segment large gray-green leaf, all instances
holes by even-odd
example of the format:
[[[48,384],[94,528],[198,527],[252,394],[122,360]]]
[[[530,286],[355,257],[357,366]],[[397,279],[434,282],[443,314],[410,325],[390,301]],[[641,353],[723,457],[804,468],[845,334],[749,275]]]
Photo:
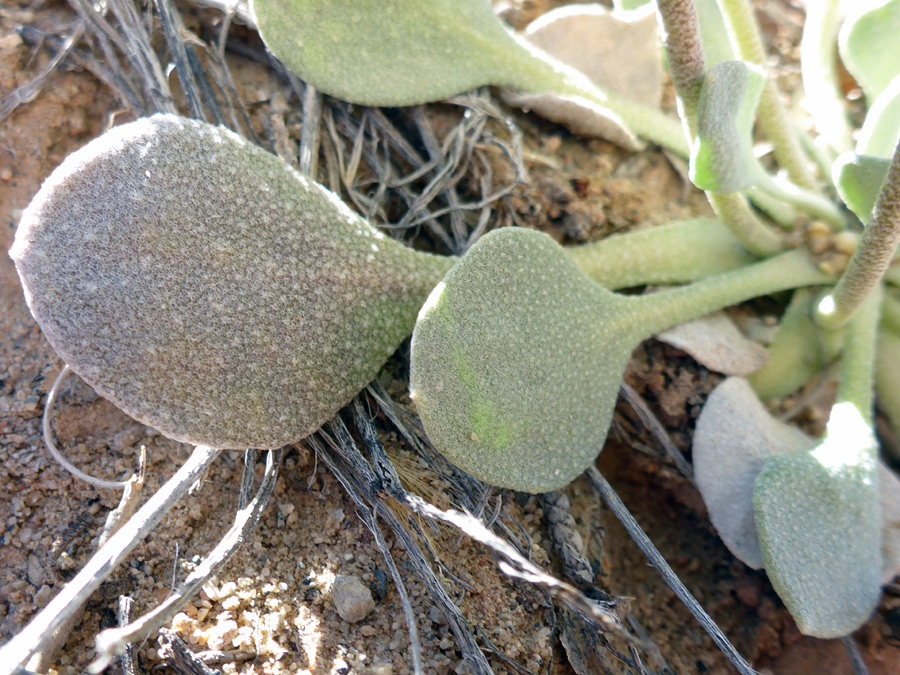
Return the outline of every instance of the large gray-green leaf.
[[[555,94],[574,104],[589,108],[594,116],[605,117],[684,156],[689,153],[680,123],[673,117],[598,87],[586,75],[550,56],[509,32],[494,15],[488,0],[270,0],[255,0],[253,8],[261,34],[269,49],[292,70],[326,93],[366,105],[401,106],[440,100],[482,85],[496,85],[529,94]],[[634,139],[626,134],[625,145],[634,145]]]
[[[752,134],[754,116],[765,82],[765,73],[755,65],[740,61],[725,61],[710,68],[705,75],[698,105],[698,135],[691,147],[690,176],[693,183],[702,189],[717,192],[737,192],[759,183],[761,169],[753,153]]]
[[[583,275],[551,238],[535,231],[505,228],[483,237],[447,275],[422,308],[413,336],[410,392],[431,441],[453,464],[494,485],[535,493],[560,488],[582,473],[600,450],[609,425],[622,372],[636,341],[615,315],[621,310],[618,298]]]
[[[839,48],[842,61],[862,88],[870,106],[900,71],[900,0],[881,0],[881,2],[859,3],[860,7],[855,14],[846,20],[841,30],[839,38]]]
[[[874,102],[869,109],[857,140],[856,152],[861,155],[889,158],[893,156],[894,151],[900,139],[900,74],[891,81]]]
[[[864,223],[868,222],[878,194],[886,176],[890,163],[889,159],[881,157],[874,157],[848,152],[839,156],[832,168],[832,178],[842,200],[857,216]]]
[[[176,116],[159,115],[115,128],[68,158],[48,179],[22,217],[12,251],[32,312],[57,353],[96,390],[132,416],[177,440],[223,448],[273,448],[295,441],[312,432],[362,389],[411,330],[418,308],[453,260],[413,252],[378,232],[329,193],[276,158],[226,130]]]
[[[827,280],[802,251],[792,251],[754,265],[683,287],[641,296],[625,296],[606,291],[583,274],[549,236],[531,230],[507,228],[491,232],[476,243],[437,286],[421,310],[412,339],[411,393],[431,441],[450,461],[491,484],[529,492],[544,492],[564,486],[582,472],[600,451],[607,432],[625,364],[638,342],[664,329],[756,295]]]
[[[286,0],[254,0],[253,9],[260,33],[268,47],[292,70],[322,91],[346,100],[367,105],[409,105],[438,100],[488,84],[513,84],[509,71],[515,69],[515,55],[523,51],[495,16],[488,0]]]

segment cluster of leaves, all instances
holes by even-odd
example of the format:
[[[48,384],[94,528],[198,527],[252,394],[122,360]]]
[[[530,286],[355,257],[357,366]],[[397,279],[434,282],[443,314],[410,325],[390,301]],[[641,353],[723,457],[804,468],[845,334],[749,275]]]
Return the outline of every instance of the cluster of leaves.
[[[57,351],[89,383],[128,413],[179,440],[220,447],[273,447],[297,440],[321,425],[370,380],[400,341],[412,331],[411,393],[432,443],[452,462],[491,484],[533,493],[563,487],[593,463],[607,433],[622,373],[636,344],[659,331],[747,299],[788,289],[825,286],[826,294],[798,290],[779,327],[767,364],[748,380],[726,380],[703,411],[695,447],[697,481],[725,543],[750,566],[764,566],[804,633],[825,637],[845,635],[865,621],[877,604],[882,580],[897,571],[896,510],[885,497],[898,481],[879,461],[873,426],[873,384],[891,422],[900,427],[900,379],[889,356],[900,351],[900,302],[889,267],[900,231],[900,60],[885,57],[900,29],[900,0],[882,2],[844,23],[840,53],[871,104],[855,146],[830,68],[837,25],[837,2],[816,3],[804,37],[804,75],[821,85],[810,105],[826,146],[817,146],[795,130],[763,69],[761,41],[749,8],[742,0],[703,1],[658,0],[668,64],[679,98],[680,121],[605,88],[503,27],[486,1],[255,0],[256,21],[269,48],[293,70],[326,93],[369,105],[402,105],[437,100],[486,83],[563,103],[562,108],[605,120],[610,139],[631,146],[646,138],[690,159],[691,180],[706,192],[718,218],[685,221],[567,251],[541,233],[511,228],[487,234],[459,260],[413,252],[384,237],[327,191],[231,133],[165,114],[120,127],[69,158],[49,179],[24,215],[12,250],[31,309]],[[821,341],[830,345],[829,360],[841,356],[840,388],[824,440],[817,443],[773,423],[756,399],[791,394],[813,374],[807,358]],[[786,229],[812,216],[838,231],[867,226],[845,271],[821,268],[806,247],[786,251]],[[770,173],[754,156],[753,123],[758,120],[788,178]],[[683,286],[637,297],[612,291],[625,286],[688,282]],[[755,411],[749,423],[731,424],[741,408]],[[728,26],[729,44],[714,40],[719,26]],[[858,218],[840,208],[835,192]]]

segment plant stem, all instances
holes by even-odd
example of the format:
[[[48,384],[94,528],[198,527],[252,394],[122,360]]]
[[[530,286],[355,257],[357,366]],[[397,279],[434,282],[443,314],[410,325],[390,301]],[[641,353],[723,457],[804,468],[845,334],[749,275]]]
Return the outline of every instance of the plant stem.
[[[767,257],[784,249],[784,243],[778,233],[759,219],[751,209],[745,198],[739,193],[722,193],[706,192],[707,198],[715,213],[729,228],[747,250],[760,257]]]
[[[836,70],[836,57],[835,50],[838,22],[839,0],[819,0],[807,4],[807,14],[801,42],[801,63],[803,84],[809,110],[816,128],[832,148],[839,152],[849,151],[853,149],[852,132],[845,110],[845,101],[840,92]]]
[[[795,249],[731,272],[701,280],[678,288],[665,290],[642,296],[630,296],[626,298],[628,303],[633,303],[641,331],[646,335],[652,335],[671,327],[752,298],[798,287],[826,284],[834,281],[832,277],[817,267],[805,249]]]
[[[733,270],[751,263],[753,258],[733,235],[714,218],[695,218],[651,227],[605,238],[599,241],[565,248],[569,257],[592,279],[608,289],[624,288],[647,284],[663,284],[684,283]]]
[[[785,229],[794,229],[798,211],[794,206],[777,198],[755,186],[752,186],[743,191],[744,193],[754,206],[765,214],[778,225]]]
[[[817,318],[821,325],[833,328],[845,325],[878,284],[891,264],[900,239],[900,142],[895,149],[888,172],[877,199],[871,220],[864,230],[858,246],[837,285],[819,304]]]
[[[890,330],[896,333],[900,334],[900,300],[890,291],[886,290],[883,297],[882,309],[881,328]]]
[[[835,355],[834,340],[812,321],[811,311],[816,297],[812,289],[797,289],[780,320],[774,339],[767,347],[768,357],[763,367],[747,377],[748,381],[761,400],[790,395],[817,374],[821,372]]]
[[[815,188],[815,180],[798,138],[795,133],[781,99],[774,81],[770,76],[766,81],[757,112],[762,130],[773,144],[776,159],[779,165],[785,169],[793,182],[802,188],[811,189]],[[752,9],[746,0],[718,0],[724,18],[733,44],[740,58],[765,68],[765,54],[758,25]]]
[[[878,328],[881,310],[883,288],[879,285],[869,295],[847,328],[841,362],[841,372],[835,404],[850,403],[855,407],[868,425],[873,427],[873,391],[875,358]]]
[[[692,0],[658,0],[658,11],[671,72],[686,136],[690,142],[697,136],[698,126],[697,111],[704,75],[705,61],[697,16]],[[737,193],[729,194],[706,192],[708,200],[716,214],[750,252],[762,257],[771,255],[783,249],[783,242],[777,233],[755,216],[743,196]]]
[[[761,190],[788,203],[798,207],[813,217],[818,218],[828,223],[836,230],[846,229],[846,221],[842,212],[832,201],[821,195],[812,191],[801,188],[791,183],[773,178],[766,172],[761,171],[762,180],[757,187]]]

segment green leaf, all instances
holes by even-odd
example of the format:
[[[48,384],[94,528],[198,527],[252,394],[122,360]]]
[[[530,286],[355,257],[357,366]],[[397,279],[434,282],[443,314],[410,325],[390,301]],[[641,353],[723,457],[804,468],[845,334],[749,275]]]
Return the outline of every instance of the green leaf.
[[[508,84],[508,71],[516,55],[528,55],[495,16],[488,0],[405,0],[401,2],[364,0],[254,0],[253,7],[260,33],[268,48],[294,72],[324,92],[352,102],[376,106],[409,105],[444,99],[486,84]]]
[[[856,154],[849,151],[839,156],[832,168],[833,181],[843,202],[855,213],[864,224],[868,222],[878,194],[886,176],[890,163],[889,159]]]
[[[529,492],[544,492],[564,486],[584,471],[600,450],[609,427],[621,377],[629,357],[640,341],[662,330],[756,295],[827,280],[802,251],[791,251],[739,270],[682,287],[640,296],[621,295],[603,289],[580,271],[561,247],[545,234],[520,228],[502,228],[482,237],[435,288],[419,315],[412,338],[410,382],[412,397],[434,447],[463,470],[493,485]]]
[[[900,72],[900,0],[883,0],[873,7],[871,2],[867,3],[854,15],[846,19],[839,36],[839,49],[841,57],[847,69],[861,86],[870,106]]]
[[[743,378],[731,377],[723,381],[709,396],[698,419],[693,441],[693,456],[696,484],[702,495],[712,522],[723,541],[732,553],[750,567],[761,568],[765,565],[754,515],[754,485],[767,462],[778,456],[806,455],[817,443],[796,428],[777,419],[765,408]],[[900,480],[884,462],[879,461],[877,483],[881,508],[881,554],[880,581],[884,585],[892,580],[900,568]],[[778,508],[777,501],[769,505],[773,510]],[[792,541],[787,540],[781,544],[792,547]]]
[[[419,307],[453,260],[415,252],[378,232],[330,193],[277,158],[227,130],[171,115],[159,115],[117,127],[79,150],[54,171],[24,213],[11,251],[32,312],[51,344],[76,373],[125,412],[176,440],[222,448],[272,448],[295,442],[315,430],[364,387],[411,330]]]
[[[705,190],[727,193],[740,191],[758,183],[761,170],[753,153],[752,135],[754,115],[765,81],[765,74],[756,66],[740,61],[726,61],[709,68],[704,79],[698,106],[698,136],[692,144],[690,166],[690,176],[695,185]]]
[[[897,75],[878,97],[871,106],[859,134],[856,149],[857,154],[888,158],[892,156],[900,138],[900,75]]]
[[[260,33],[268,48],[293,71],[325,93],[356,103],[375,106],[402,106],[441,100],[483,85],[504,87],[522,94],[565,96],[573,106],[586,107],[593,118],[608,117],[618,129],[610,139],[633,147],[633,132],[686,156],[689,150],[678,119],[600,88],[583,73],[542,52],[510,32],[494,14],[489,0],[327,0],[255,0],[253,8]],[[564,121],[573,114],[570,109],[561,117]],[[591,133],[605,125],[585,129]]]
[[[711,520],[721,539],[735,556],[754,569],[762,568],[764,564],[753,513],[753,498],[754,484],[765,460],[776,454],[805,452],[816,443],[797,428],[776,419],[768,412],[745,379],[738,377],[729,377],[716,387],[707,399],[698,418],[692,446],[695,481],[706,505]]]
[[[561,488],[580,474],[597,455],[608,430],[623,370],[636,342],[622,316],[621,299],[588,279],[548,235],[518,228],[502,228],[482,237],[447,275],[422,308],[413,334],[410,390],[428,435],[438,450],[460,468],[493,485],[536,493]]]

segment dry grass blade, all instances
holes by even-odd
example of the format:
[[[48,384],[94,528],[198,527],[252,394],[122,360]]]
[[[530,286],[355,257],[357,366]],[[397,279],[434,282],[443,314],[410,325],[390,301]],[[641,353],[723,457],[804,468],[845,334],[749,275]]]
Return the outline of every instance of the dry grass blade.
[[[40,92],[47,78],[56,70],[75,48],[84,33],[84,22],[79,22],[74,25],[69,35],[57,50],[54,56],[35,77],[15,89],[0,100],[0,121],[4,121],[18,106],[32,101]]]
[[[845,648],[853,669],[854,675],[868,675],[869,671],[856,642],[852,635],[842,638],[842,642]]]
[[[137,675],[135,663],[135,652],[134,645],[128,644],[119,659],[119,664],[123,675]],[[131,619],[131,611],[134,600],[129,596],[123,595],[119,597],[117,612],[117,622],[120,627],[127,625]]]
[[[499,564],[504,574],[542,589],[592,623],[633,643],[649,647],[629,632],[610,608],[601,603],[589,598],[572,585],[554,578],[538,567],[513,545],[514,538],[502,539],[491,531],[487,525],[474,516],[460,511],[440,509],[420,498],[407,492],[397,485],[399,481],[389,480],[380,484],[398,501],[415,513],[432,520],[451,524],[469,537],[485,545],[501,558]],[[352,465],[360,467],[369,467],[351,441],[341,444],[342,457]],[[357,422],[365,429],[367,420],[359,406],[356,411]],[[378,456],[380,443],[375,437],[374,442],[367,444],[371,454]],[[364,431],[362,436],[371,438],[373,433]],[[496,514],[487,521],[496,521]]]
[[[160,634],[161,655],[178,675],[220,675],[218,671],[207,666],[188,646],[185,642],[172,631],[161,629]]]
[[[103,63],[92,55],[86,48],[80,46],[76,43],[68,53],[66,60],[90,72],[101,82],[117,95],[124,106],[133,109],[140,109],[142,105],[141,99],[137,91],[131,84],[118,62]],[[53,34],[44,32],[33,26],[22,26],[18,31],[21,35],[24,42],[30,45],[44,46],[57,52],[62,49],[65,43],[65,39]],[[9,95],[15,96],[15,91]]]
[[[641,421],[663,447],[668,457],[685,477],[693,482],[693,469],[672,441],[662,424],[649,408],[646,403],[632,386],[623,381],[620,385],[620,392],[631,406]]]
[[[644,532],[610,485],[593,465],[587,472],[590,481],[610,507],[614,514],[651,563],[659,572],[667,584],[695,617],[736,669],[744,675],[755,675],[756,672],[734,647],[712,619],[694,598]]]

